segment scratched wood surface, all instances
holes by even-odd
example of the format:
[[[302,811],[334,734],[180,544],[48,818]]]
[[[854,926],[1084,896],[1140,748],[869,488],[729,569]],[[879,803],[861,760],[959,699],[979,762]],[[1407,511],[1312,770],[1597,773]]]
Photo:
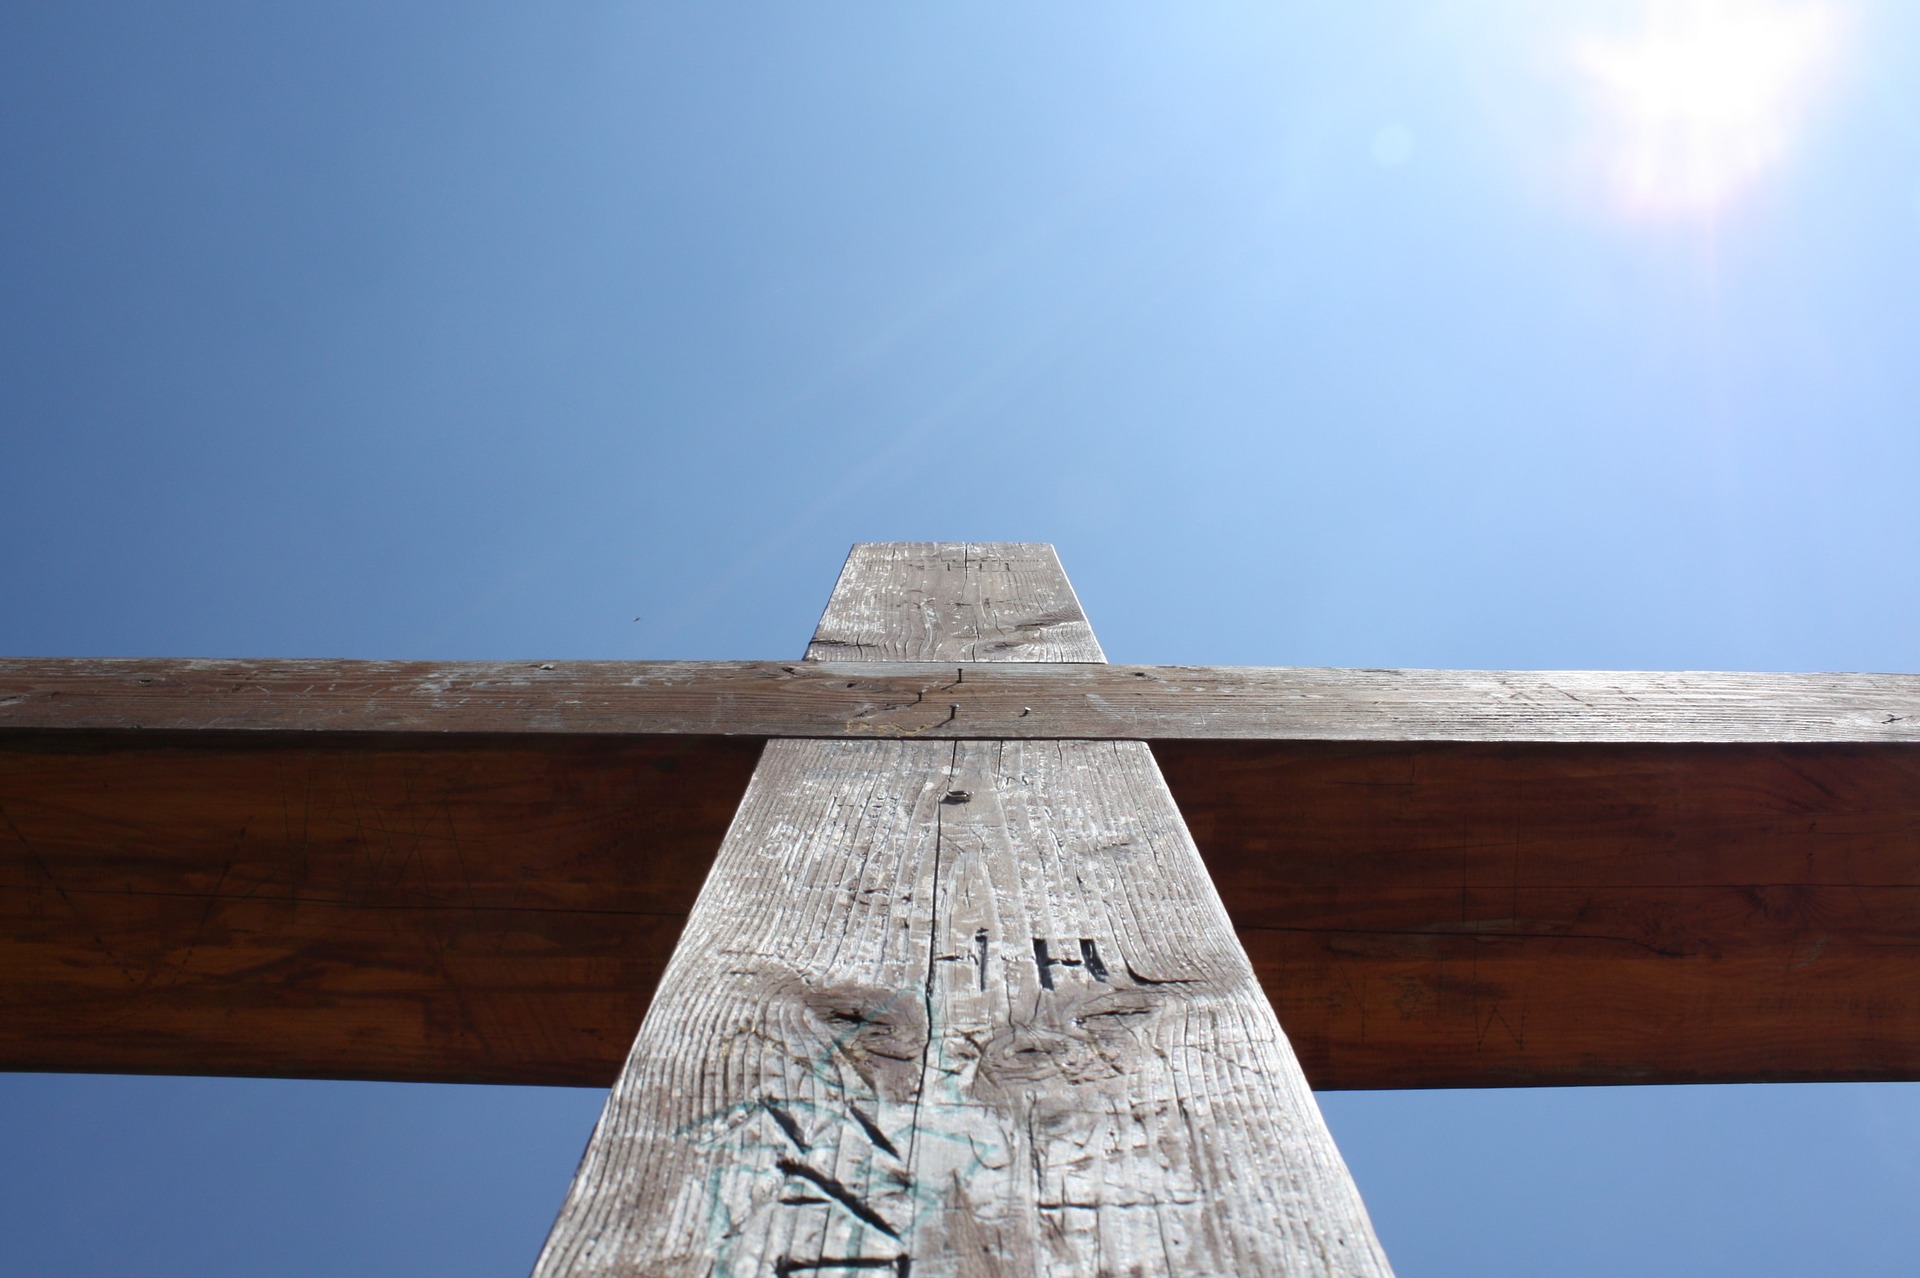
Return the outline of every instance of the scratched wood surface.
[[[1387,1274],[1359,1199],[1145,745],[1133,742],[773,741],[767,748],[537,1267],[537,1274],[1048,1273]],[[1100,656],[1046,547],[856,547],[813,652],[892,654],[895,643],[933,657]],[[892,640],[883,598],[913,583]]]
[[[1880,742],[1920,745],[1920,676],[1671,672],[1511,672],[1106,665],[1054,659],[1098,647],[1069,645],[1078,628],[1056,601],[1047,623],[998,641],[953,643],[954,661],[412,663],[302,660],[0,659],[0,732],[196,731],[408,734],[862,736],[1047,739],[1609,742]],[[870,618],[837,614],[816,655],[872,650]],[[915,651],[928,655],[923,615],[941,605],[960,626],[986,601],[917,599]],[[979,649],[1021,659],[983,665]],[[900,561],[888,561],[882,585],[896,576]],[[870,581],[860,600],[868,606],[879,590]]]
[[[1026,543],[862,543],[852,549],[807,650],[808,661],[1052,662],[1104,663],[1104,655],[1051,545]]]

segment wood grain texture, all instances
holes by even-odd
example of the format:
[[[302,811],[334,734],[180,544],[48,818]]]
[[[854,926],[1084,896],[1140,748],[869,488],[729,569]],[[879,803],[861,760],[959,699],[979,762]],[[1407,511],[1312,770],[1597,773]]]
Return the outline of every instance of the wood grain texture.
[[[234,1074],[605,1086],[613,1077],[761,749],[755,741],[456,738],[425,742],[139,734],[134,739],[0,738],[0,1068]]]
[[[1904,675],[1430,671],[1092,665],[1098,648],[1057,619],[998,647],[1029,640],[1066,661],[990,663],[974,660],[975,639],[944,645],[962,655],[946,661],[400,663],[297,660],[0,659],[0,731],[173,731],[553,735],[740,735],[764,737],[900,737],[1053,739],[1605,742],[1875,742],[1920,744],[1920,677]],[[980,566],[964,583],[974,611],[993,613],[996,589],[1026,578]],[[833,616],[833,634],[872,634],[868,620]],[[815,642],[820,654],[859,646],[849,639]]]
[[[537,1275],[729,1275],[876,1270],[927,1275],[1166,1273],[1384,1275],[1389,1272],[1357,1194],[1146,747],[1139,742],[769,742],[536,1269]],[[1016,659],[1036,646],[1098,656],[1061,575],[997,565],[1036,562],[1035,547],[855,548],[814,651],[966,651]],[[891,631],[879,598],[917,582]]]
[[[809,661],[1104,662],[1104,655],[1051,545],[1026,543],[861,543],[853,547],[806,653]]]
[[[760,750],[752,739],[373,738],[133,733],[0,735],[0,1067],[609,1085]],[[1920,756],[1903,746],[1157,742],[1153,750],[1315,1088],[1643,1082],[1920,1080]]]
[[[1908,749],[1852,745],[1161,744],[1155,749],[1264,983],[1317,1087],[1476,1086],[1648,1082],[1920,1079],[1920,756]]]
[[[917,1274],[1087,1273],[1298,1274],[1387,1272],[1316,1109],[1163,789],[1144,747],[1133,743],[771,742],[581,1169],[538,1274],[763,1274],[881,1264]]]

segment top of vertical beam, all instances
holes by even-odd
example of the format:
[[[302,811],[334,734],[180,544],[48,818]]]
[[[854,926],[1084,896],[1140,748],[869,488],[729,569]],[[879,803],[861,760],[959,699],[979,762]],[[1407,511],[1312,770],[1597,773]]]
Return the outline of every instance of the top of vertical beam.
[[[806,654],[809,661],[1104,662],[1105,657],[1052,546],[1038,543],[862,543],[853,547]]]

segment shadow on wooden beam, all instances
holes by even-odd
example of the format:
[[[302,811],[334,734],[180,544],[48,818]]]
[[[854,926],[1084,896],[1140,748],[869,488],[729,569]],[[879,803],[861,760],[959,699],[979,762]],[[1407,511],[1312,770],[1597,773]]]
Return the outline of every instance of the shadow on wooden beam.
[[[282,1075],[601,1086],[612,1080],[760,750],[754,738],[691,738],[94,733],[0,734],[0,1064],[13,1069]],[[1154,750],[1311,1081],[1324,1088],[1920,1078],[1920,750],[1911,746],[1238,742],[1157,742]]]
[[[17,734],[0,740],[0,1059],[12,1069],[265,1075],[604,1086],[612,1080],[762,748],[751,738],[337,738],[146,734]]]

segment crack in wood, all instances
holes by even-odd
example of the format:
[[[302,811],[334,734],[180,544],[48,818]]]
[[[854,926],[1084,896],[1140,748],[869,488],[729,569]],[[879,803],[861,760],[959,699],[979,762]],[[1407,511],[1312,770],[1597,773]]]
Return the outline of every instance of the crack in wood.
[[[797,1123],[785,1109],[771,1100],[763,1100],[762,1104],[765,1110],[798,1151],[804,1154],[810,1151],[811,1147]]]
[[[910,1257],[905,1253],[891,1258],[823,1258],[802,1261],[784,1257],[775,1263],[775,1274],[781,1278],[794,1273],[840,1269],[845,1270],[893,1269],[898,1278],[910,1278]]]

